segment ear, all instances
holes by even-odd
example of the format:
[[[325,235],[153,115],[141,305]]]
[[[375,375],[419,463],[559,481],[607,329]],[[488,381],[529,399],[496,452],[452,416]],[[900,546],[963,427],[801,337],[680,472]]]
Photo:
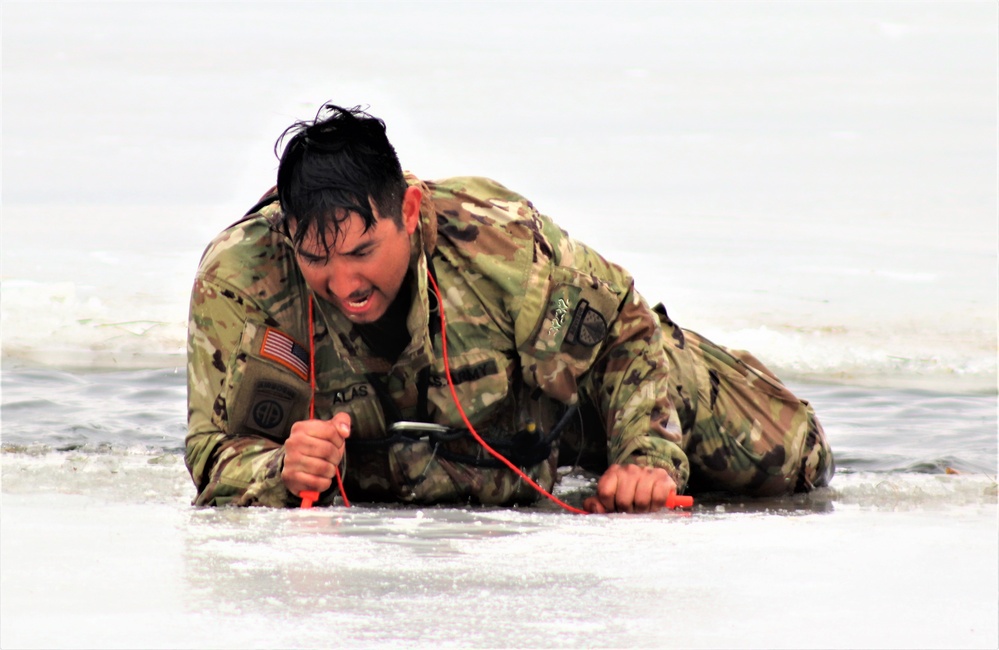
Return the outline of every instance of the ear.
[[[418,187],[409,186],[404,195],[402,205],[402,215],[403,225],[409,235],[414,234],[419,225],[420,213],[420,209],[422,201],[422,192]]]

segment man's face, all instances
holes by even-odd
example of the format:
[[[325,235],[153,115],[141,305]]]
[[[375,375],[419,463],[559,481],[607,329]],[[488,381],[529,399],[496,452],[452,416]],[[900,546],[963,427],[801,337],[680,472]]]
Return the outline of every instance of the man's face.
[[[398,294],[407,272],[410,259],[410,239],[419,223],[419,191],[417,191],[414,210],[408,192],[404,202],[402,225],[389,217],[381,217],[375,208],[376,220],[374,226],[365,232],[362,218],[353,212],[342,224],[340,235],[332,244],[329,257],[319,240],[311,232],[306,236],[296,254],[302,274],[308,284],[316,294],[333,304],[352,322],[361,324],[374,322],[384,315]]]

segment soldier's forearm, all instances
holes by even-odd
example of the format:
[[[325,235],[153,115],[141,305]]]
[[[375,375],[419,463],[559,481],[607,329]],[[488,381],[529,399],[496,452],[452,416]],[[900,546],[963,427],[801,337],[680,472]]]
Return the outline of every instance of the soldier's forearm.
[[[633,292],[624,301],[619,317],[611,327],[601,361],[594,369],[592,394],[599,396],[609,443],[608,463],[613,464],[634,464],[665,469],[682,490],[689,476],[689,463],[681,447],[682,433],[677,413],[668,396],[669,363],[663,348],[662,333],[657,319],[638,294]]]
[[[285,487],[281,477],[284,459],[284,447],[272,440],[255,436],[229,436],[219,433],[188,436],[186,461],[199,491],[194,505],[237,505],[242,506],[261,505],[279,507],[294,506],[292,496]]]

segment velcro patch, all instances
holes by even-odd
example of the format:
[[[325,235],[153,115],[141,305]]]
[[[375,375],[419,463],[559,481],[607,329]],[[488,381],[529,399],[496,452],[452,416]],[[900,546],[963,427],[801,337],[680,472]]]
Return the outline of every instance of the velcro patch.
[[[284,385],[273,382],[261,380],[254,386],[249,413],[245,425],[269,436],[279,438],[285,435],[291,424],[290,420],[295,402],[299,396],[298,392]]]
[[[452,382],[457,385],[471,381],[476,381],[488,376],[500,373],[495,359],[488,359],[488,360],[475,364],[453,369],[450,371]],[[429,377],[429,384],[437,389],[448,386],[446,375],[434,373],[431,373]]]
[[[296,342],[289,336],[273,328],[266,329],[260,351],[260,356],[276,362],[288,368],[305,381],[309,381],[309,355],[307,350]]]
[[[589,307],[588,301],[580,299],[573,314],[570,326],[565,336],[565,342],[571,345],[580,344],[591,348],[603,341],[607,334],[607,322],[599,312]]]
[[[357,398],[365,398],[374,393],[374,391],[370,384],[363,382],[359,382],[343,388],[332,391],[333,399],[332,397],[333,404],[345,404],[350,402]]]

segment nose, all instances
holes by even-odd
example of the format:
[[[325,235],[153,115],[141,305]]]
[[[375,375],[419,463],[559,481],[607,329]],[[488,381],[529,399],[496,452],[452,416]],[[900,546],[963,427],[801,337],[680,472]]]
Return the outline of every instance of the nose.
[[[342,260],[335,260],[329,266],[329,274],[327,280],[327,289],[333,296],[342,299],[348,299],[353,293],[365,289],[363,279],[356,271],[352,265]]]

